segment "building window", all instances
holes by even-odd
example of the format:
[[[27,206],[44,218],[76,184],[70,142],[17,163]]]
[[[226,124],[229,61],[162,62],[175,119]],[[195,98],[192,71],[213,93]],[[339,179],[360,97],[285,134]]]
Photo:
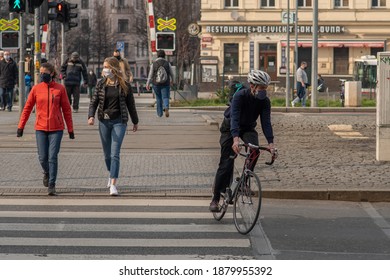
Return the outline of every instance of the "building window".
[[[118,33],[124,33],[128,32],[129,28],[129,20],[127,19],[119,19],[118,22]]]
[[[335,0],[334,2],[334,6],[337,8],[344,8],[349,7],[349,0]]]
[[[386,6],[386,0],[372,0],[371,3],[373,4],[371,4],[373,8],[387,7]]]
[[[275,7],[275,0],[261,0],[261,7]]]
[[[349,62],[349,48],[343,47],[341,48],[334,48],[334,74],[337,75],[347,75],[349,74],[348,70]]]
[[[140,57],[140,44],[138,41],[136,44],[136,56],[139,57]]]
[[[89,0],[82,0],[81,3],[81,9],[89,9]]]
[[[118,6],[119,8],[123,8],[125,5],[124,1],[125,2],[124,0],[118,0]]]
[[[88,33],[89,31],[89,19],[81,19],[81,29],[83,33]]]
[[[124,46],[124,54],[123,52],[124,56],[124,57],[128,57],[129,55],[129,43],[125,43]]]
[[[224,72],[227,73],[238,73],[238,69],[239,61],[238,62],[239,45],[237,44],[224,44]]]
[[[147,47],[147,45],[144,41],[142,44],[142,57],[144,57],[147,50],[146,51]]]
[[[298,0],[298,7],[311,7],[312,5],[312,0]]]
[[[238,7],[239,5],[239,1],[237,0],[225,0],[225,7],[229,8],[234,7]]]

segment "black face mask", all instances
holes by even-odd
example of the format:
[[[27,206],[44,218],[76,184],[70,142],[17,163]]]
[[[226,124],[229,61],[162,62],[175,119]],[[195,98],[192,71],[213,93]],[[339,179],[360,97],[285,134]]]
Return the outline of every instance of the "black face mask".
[[[47,73],[41,73],[40,78],[41,82],[49,83],[52,79],[51,75]]]
[[[113,56],[119,60],[121,59],[121,56]]]

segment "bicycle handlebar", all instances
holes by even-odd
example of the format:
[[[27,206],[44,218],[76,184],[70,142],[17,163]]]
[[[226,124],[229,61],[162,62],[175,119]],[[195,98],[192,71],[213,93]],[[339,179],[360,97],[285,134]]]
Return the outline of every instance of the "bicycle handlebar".
[[[278,153],[276,148],[274,149],[269,149],[268,147],[260,146],[255,145],[250,143],[246,144],[247,143],[241,143],[240,142],[239,147],[248,147],[252,149],[254,149],[266,151],[270,153],[272,155],[271,160],[272,161],[265,162],[265,164],[270,165],[272,165],[278,156]],[[241,153],[242,152],[238,153],[242,156],[247,157],[248,155],[249,154]],[[230,157],[233,159],[234,159],[237,157],[237,153],[236,155]]]

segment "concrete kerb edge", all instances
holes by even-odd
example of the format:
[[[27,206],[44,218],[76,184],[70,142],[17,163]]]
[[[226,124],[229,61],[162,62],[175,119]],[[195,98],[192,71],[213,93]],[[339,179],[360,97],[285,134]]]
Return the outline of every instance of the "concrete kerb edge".
[[[283,199],[306,200],[319,200],[340,201],[363,202],[390,202],[390,191],[384,190],[373,190],[369,191],[361,190],[330,190],[326,189],[322,190],[311,190],[307,189],[297,190],[285,190],[279,189],[275,190],[263,189],[263,198],[272,199]],[[119,197],[126,198],[177,198],[187,199],[194,198],[198,198],[211,199],[211,191],[194,191],[194,192],[186,190],[186,192],[174,192],[176,193],[162,191],[150,192],[126,192],[120,193]],[[74,197],[81,198],[79,197],[93,198],[110,197],[108,193],[96,192],[64,192],[58,191],[56,197],[64,197],[69,198]],[[38,197],[47,196],[46,192],[18,192],[6,193],[0,193],[0,197]]]

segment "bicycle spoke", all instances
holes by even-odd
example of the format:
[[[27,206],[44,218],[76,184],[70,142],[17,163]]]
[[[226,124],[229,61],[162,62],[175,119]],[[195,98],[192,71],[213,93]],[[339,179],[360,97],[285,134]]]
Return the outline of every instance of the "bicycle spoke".
[[[256,225],[260,211],[261,205],[261,187],[260,182],[257,176],[252,172],[248,172],[246,179],[242,181],[236,193],[233,211],[233,215],[236,228],[240,233],[245,234],[249,233],[253,228]]]

